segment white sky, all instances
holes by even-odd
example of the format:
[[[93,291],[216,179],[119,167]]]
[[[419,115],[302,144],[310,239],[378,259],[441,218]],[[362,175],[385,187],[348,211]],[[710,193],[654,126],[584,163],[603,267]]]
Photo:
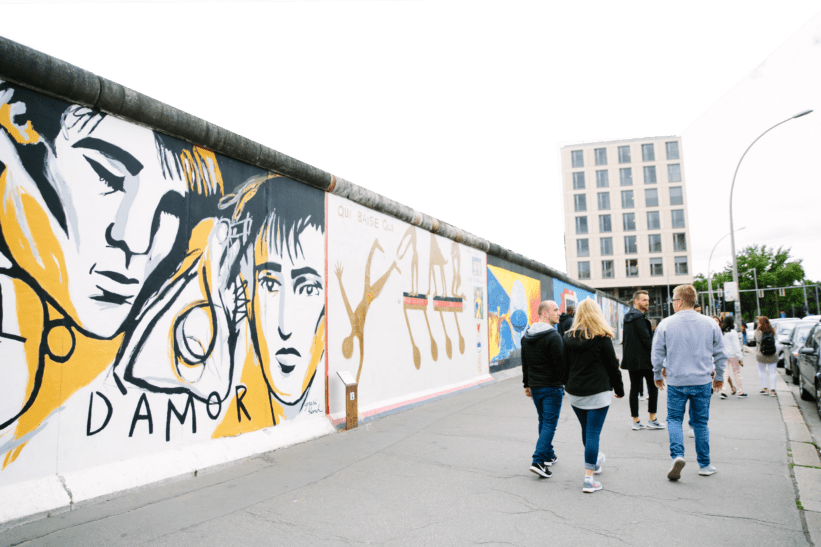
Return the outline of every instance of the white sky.
[[[821,153],[821,14],[816,16],[742,80],[684,131],[685,175],[690,197],[689,217],[694,260],[698,271],[706,273],[710,252],[716,248],[709,266],[712,271],[720,270],[731,261],[730,238],[718,241],[730,231],[728,219],[730,187],[734,172],[738,166],[734,196],[734,227],[744,229],[736,233],[736,250],[751,244],[791,247],[793,257],[802,258],[808,278],[818,281],[821,277],[821,246],[818,241],[821,229]],[[756,138],[771,127],[806,109],[814,109],[813,114],[792,120],[770,131],[752,146],[740,165],[738,163],[745,151]],[[694,204],[693,195],[712,197]],[[814,294],[808,292],[808,298],[814,301]]]

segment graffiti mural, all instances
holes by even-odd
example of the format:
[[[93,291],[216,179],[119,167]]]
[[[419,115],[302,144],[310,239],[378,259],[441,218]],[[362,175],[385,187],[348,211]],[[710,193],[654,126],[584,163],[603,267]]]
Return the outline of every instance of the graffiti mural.
[[[0,81],[0,463],[0,482],[11,483],[55,472],[55,460],[66,470],[164,450],[169,446],[253,431],[304,415],[324,412],[324,377],[325,325],[325,193],[89,108],[67,103]]]
[[[589,298],[597,301],[597,297],[595,293],[579,288],[558,279],[553,279],[553,289],[554,299],[559,306],[562,313],[566,312],[568,306],[576,307],[581,300]]]
[[[521,348],[521,338],[529,325],[538,320],[537,308],[541,300],[540,281],[496,266],[488,265],[487,270],[489,343],[491,365],[519,355]]]
[[[349,371],[359,382],[359,411],[380,407],[385,401],[400,401],[435,387],[463,382],[487,372],[485,305],[483,296],[485,255],[481,252],[365,208],[338,196],[328,196],[328,262],[335,265],[329,294],[329,398],[337,386],[336,372]],[[338,421],[338,412],[344,412],[344,401],[329,399],[331,416]]]

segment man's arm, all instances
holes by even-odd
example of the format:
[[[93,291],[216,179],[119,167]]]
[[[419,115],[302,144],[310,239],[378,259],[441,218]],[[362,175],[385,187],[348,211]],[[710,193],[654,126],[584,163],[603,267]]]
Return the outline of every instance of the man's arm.
[[[647,351],[651,351],[652,347],[652,341],[653,337],[646,319],[641,319],[643,320],[633,322],[635,325],[637,335],[643,350]]]
[[[564,378],[565,363],[564,358],[563,341],[557,330],[555,333],[548,336],[548,350],[551,364],[555,367],[558,367],[559,377]]]
[[[715,367],[715,380],[714,384],[720,383],[723,384],[724,375],[725,371],[727,358],[725,354],[723,337],[717,325],[715,325],[712,332],[713,334],[712,344],[713,352],[713,360]]]
[[[666,357],[666,344],[664,328],[660,324],[655,335],[652,339],[651,360],[653,368],[654,379],[657,386],[663,390],[664,382],[662,371],[663,370]]]

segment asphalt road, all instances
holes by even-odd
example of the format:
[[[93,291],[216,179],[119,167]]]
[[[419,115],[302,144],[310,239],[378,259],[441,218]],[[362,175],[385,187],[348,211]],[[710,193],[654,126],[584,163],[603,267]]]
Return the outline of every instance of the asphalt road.
[[[583,456],[579,425],[566,401],[554,441],[559,459],[551,479],[540,479],[528,471],[536,437],[536,415],[531,400],[523,396],[520,375],[368,423],[361,427],[263,455],[199,477],[111,499],[0,533],[0,545],[53,546],[139,545],[180,547],[210,545],[466,545],[724,545],[810,545],[797,505],[794,482],[790,474],[786,428],[776,398],[757,395],[758,376],[754,366],[743,367],[744,382],[751,394],[747,399],[712,400],[711,417],[712,459],[719,472],[711,477],[699,477],[692,438],[685,438],[687,464],[678,483],[666,480],[670,462],[667,430],[633,432],[627,399],[614,400],[603,431],[601,450],[607,454],[600,493],[582,494]],[[660,393],[660,419],[666,416],[665,392]],[[646,420],[646,402],[642,402],[642,418]]]

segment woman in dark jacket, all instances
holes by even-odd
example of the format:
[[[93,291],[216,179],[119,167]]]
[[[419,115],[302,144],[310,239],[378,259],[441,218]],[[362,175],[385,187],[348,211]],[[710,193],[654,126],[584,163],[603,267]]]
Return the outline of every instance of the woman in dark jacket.
[[[601,484],[594,480],[594,474],[600,474],[605,457],[599,450],[599,438],[611,400],[611,389],[619,399],[624,396],[624,389],[618,363],[612,341],[613,333],[593,299],[585,299],[578,306],[573,324],[564,339],[565,361],[565,387],[572,407],[580,422],[585,450],[585,477],[582,492],[591,493],[601,489]]]

